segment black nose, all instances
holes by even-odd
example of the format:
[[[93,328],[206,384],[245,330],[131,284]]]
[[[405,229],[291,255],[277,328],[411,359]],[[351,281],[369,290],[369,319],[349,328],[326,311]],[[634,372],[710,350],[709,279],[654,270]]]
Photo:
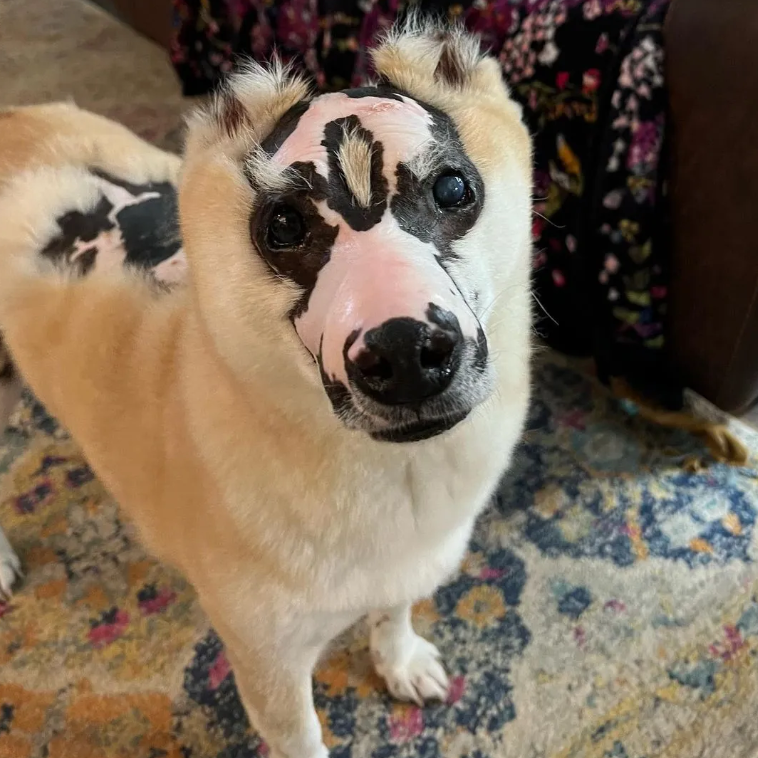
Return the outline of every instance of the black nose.
[[[462,335],[456,319],[452,317],[444,327],[428,324],[409,318],[394,318],[364,335],[364,347],[354,361],[346,360],[346,367],[349,378],[360,391],[379,402],[388,405],[415,404],[443,392],[450,384],[458,367],[462,343]]]

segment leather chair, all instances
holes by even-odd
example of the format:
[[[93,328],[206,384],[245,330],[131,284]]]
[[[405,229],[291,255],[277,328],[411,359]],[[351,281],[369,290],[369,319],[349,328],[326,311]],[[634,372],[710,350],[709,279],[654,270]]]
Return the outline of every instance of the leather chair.
[[[666,22],[666,75],[670,101],[671,221],[673,239],[670,326],[670,344],[675,367],[684,383],[727,412],[742,413],[758,402],[758,1],[748,0],[673,0]]]

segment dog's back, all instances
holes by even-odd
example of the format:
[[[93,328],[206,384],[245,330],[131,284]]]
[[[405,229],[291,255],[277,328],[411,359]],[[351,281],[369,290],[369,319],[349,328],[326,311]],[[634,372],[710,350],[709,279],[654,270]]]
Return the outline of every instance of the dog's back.
[[[59,217],[45,219],[44,230],[54,225],[50,238],[39,253],[50,261],[68,267],[72,272],[87,273],[95,264],[104,267],[131,263],[146,268],[158,267],[157,275],[171,284],[184,277],[185,267],[178,232],[175,183],[180,160],[144,143],[126,129],[108,120],[64,103],[10,109],[0,112],[0,192],[23,175],[43,170],[51,178],[78,171],[86,172],[99,187],[102,202],[86,213],[64,209]],[[20,395],[21,380],[0,332],[0,427],[4,427]],[[74,174],[79,178],[72,188],[71,209],[77,206],[77,196],[88,194],[92,189],[82,174]],[[4,245],[9,246],[19,242],[5,235]],[[33,203],[37,200],[31,195],[28,202]]]

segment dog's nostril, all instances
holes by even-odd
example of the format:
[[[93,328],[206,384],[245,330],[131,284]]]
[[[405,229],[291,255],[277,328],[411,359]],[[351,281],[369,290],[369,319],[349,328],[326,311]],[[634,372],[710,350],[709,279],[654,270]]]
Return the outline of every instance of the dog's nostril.
[[[351,345],[346,345],[344,351],[348,378],[358,391],[378,402],[388,405],[415,405],[435,396],[443,394],[451,384],[461,361],[463,338],[456,319],[451,316],[449,324],[427,323],[404,317],[389,320],[365,333],[364,344],[352,360],[349,355]]]
[[[442,369],[449,366],[452,355],[456,345],[456,341],[452,336],[442,332],[435,332],[427,339],[422,347],[420,354],[420,364],[423,369]]]
[[[388,380],[392,378],[393,371],[391,363],[386,358],[371,351],[362,351],[357,357],[354,363],[366,378],[381,380]]]

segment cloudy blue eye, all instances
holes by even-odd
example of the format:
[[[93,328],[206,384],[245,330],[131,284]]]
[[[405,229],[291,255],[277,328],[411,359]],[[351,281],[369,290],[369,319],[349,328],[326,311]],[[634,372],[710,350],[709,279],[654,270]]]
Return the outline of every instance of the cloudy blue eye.
[[[433,194],[435,201],[440,208],[446,209],[468,204],[472,198],[472,194],[468,185],[464,178],[458,173],[450,172],[441,175],[436,181],[433,188]]]

